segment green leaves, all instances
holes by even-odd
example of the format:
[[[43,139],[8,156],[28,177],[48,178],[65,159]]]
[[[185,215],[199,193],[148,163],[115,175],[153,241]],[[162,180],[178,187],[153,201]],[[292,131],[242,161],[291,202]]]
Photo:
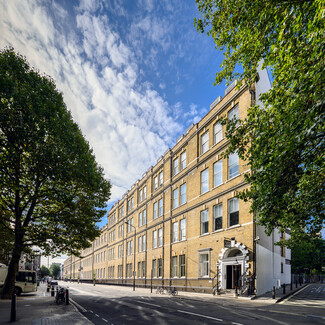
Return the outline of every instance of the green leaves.
[[[70,252],[77,253],[99,234],[99,229],[93,225],[106,213],[104,209],[110,194],[110,183],[104,179],[103,170],[97,164],[91,148],[83,136],[77,124],[73,122],[71,115],[63,101],[62,95],[57,89],[52,79],[30,68],[24,57],[17,55],[11,48],[0,51],[0,179],[2,185],[0,189],[0,208],[1,224],[5,222],[4,215],[11,226],[8,231],[14,235],[18,233],[18,238],[23,246],[37,245],[47,252]]]
[[[252,201],[251,209],[256,213],[258,221],[265,226],[269,234],[276,226],[282,229],[291,228],[293,238],[315,236],[324,227],[325,213],[325,121],[325,60],[325,22],[324,18],[325,8],[325,0],[291,2],[283,1],[211,0],[196,0],[202,17],[199,27],[213,37],[217,47],[225,50],[223,63],[216,76],[216,83],[220,83],[224,78],[228,81],[239,78],[253,87],[257,73],[257,63],[264,59],[264,65],[269,67],[274,78],[272,89],[260,97],[266,108],[253,106],[249,109],[247,119],[241,122],[239,128],[227,122],[227,136],[230,140],[230,147],[227,153],[237,150],[241,158],[249,162],[252,172],[245,177],[250,185],[250,189],[240,194],[240,198]],[[236,72],[236,63],[243,67],[242,72]]]

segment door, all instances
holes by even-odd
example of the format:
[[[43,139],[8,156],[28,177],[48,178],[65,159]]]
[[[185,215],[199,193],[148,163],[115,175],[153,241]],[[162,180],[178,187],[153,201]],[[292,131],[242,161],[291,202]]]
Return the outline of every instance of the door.
[[[227,266],[226,273],[226,289],[233,289],[233,272],[232,265],[227,265],[226,268]]]
[[[241,272],[241,265],[234,265],[233,268],[233,287],[234,289],[237,285],[237,288],[240,288],[241,286],[240,280]]]
[[[226,282],[226,289],[235,289],[236,285],[239,288],[241,284],[240,283],[241,269],[241,265],[227,265],[226,274],[227,277]]]

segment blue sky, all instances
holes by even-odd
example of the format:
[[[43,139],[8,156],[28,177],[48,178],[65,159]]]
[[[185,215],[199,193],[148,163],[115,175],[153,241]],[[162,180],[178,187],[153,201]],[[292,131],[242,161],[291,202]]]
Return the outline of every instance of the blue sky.
[[[66,105],[94,150],[98,163],[103,166],[106,176],[113,184],[110,205],[121,197],[157,159],[168,147],[172,147],[178,138],[190,124],[199,121],[207,112],[211,103],[224,92],[224,85],[213,87],[214,77],[222,58],[221,52],[215,50],[212,39],[197,32],[194,26],[194,17],[198,16],[198,11],[194,0],[173,1],[169,0],[126,0],[113,1],[85,0],[80,1],[38,0],[11,0],[0,2],[1,18],[1,32],[0,47],[11,46],[26,57],[30,64],[53,78],[59,90],[63,92]]]

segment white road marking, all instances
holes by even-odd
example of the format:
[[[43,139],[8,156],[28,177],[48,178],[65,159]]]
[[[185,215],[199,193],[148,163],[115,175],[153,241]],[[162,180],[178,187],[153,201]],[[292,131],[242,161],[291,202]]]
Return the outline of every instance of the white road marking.
[[[280,302],[278,303],[281,304],[282,304],[289,300],[293,297],[299,293],[300,293],[308,287],[308,285],[305,286],[305,287],[297,291],[293,294],[287,298]]]
[[[79,308],[82,312],[86,312],[88,311],[72,299],[70,298],[69,297],[70,303],[71,301],[73,305],[74,304],[77,308],[78,310]]]
[[[90,309],[89,312],[93,313],[92,309],[91,311]]]
[[[105,319],[103,317],[102,320],[106,322],[107,323],[109,322]]]
[[[97,314],[94,315],[97,317],[99,317],[99,315]]]
[[[151,305],[152,306],[159,307],[160,309],[161,306],[154,304],[149,303],[141,301],[135,301],[143,304]]]
[[[216,318],[204,315],[194,313],[180,310],[176,310],[179,312],[193,315],[205,318],[211,319],[222,322],[224,321],[221,319]]]

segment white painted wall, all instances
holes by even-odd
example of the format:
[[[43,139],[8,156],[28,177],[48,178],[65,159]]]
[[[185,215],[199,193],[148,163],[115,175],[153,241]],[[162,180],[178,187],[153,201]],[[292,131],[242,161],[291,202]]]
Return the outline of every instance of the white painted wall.
[[[261,107],[265,107],[259,99],[261,94],[265,93],[266,92],[271,88],[271,84],[269,76],[267,69],[265,69],[261,70],[262,64],[263,64],[263,60],[262,59],[259,63],[258,69],[259,77],[259,81],[255,83],[256,93],[256,104],[257,104]]]
[[[274,246],[274,243],[280,240],[280,234],[278,230],[274,230],[270,236],[267,236],[262,226],[257,226],[257,235],[259,239],[256,245],[256,281],[257,295],[260,295],[268,291],[271,291],[273,286],[278,287],[284,283],[289,284],[291,281],[291,265],[286,263],[286,259],[291,261],[291,251],[286,248],[285,257],[281,257],[281,248],[278,246]],[[281,263],[283,263],[283,273],[281,273]],[[286,234],[287,238],[290,235]]]

